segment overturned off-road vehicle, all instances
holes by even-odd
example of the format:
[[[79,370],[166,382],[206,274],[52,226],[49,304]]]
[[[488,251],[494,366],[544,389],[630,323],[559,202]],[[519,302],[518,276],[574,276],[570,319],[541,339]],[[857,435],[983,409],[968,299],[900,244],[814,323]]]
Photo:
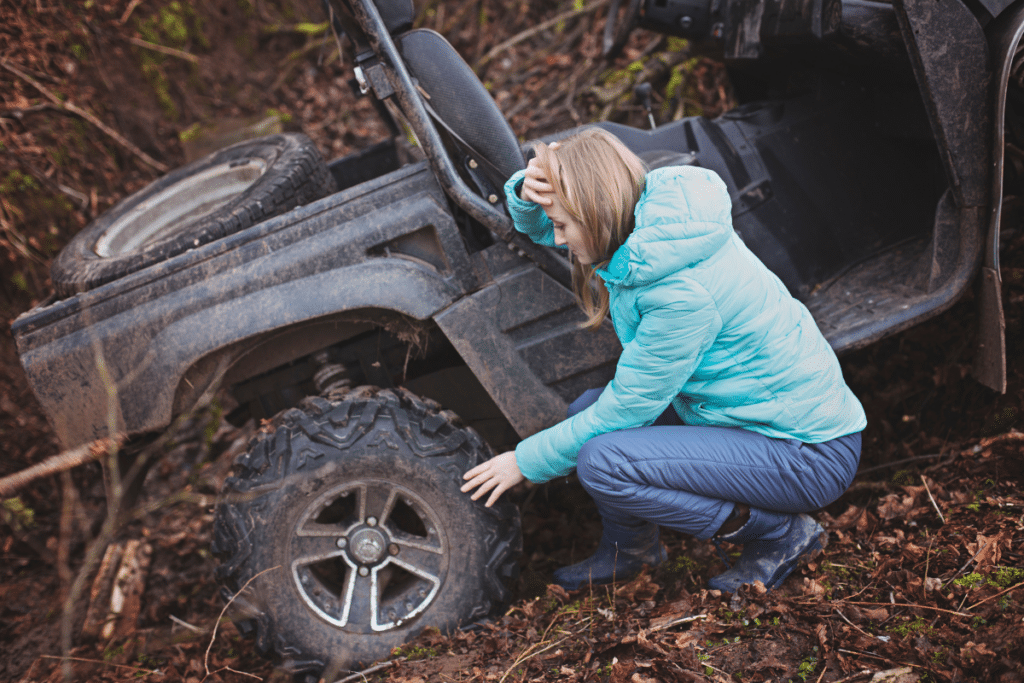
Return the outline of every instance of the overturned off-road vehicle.
[[[76,237],[54,264],[55,297],[21,316],[12,327],[29,380],[63,444],[70,447],[115,434],[138,442],[160,431],[218,387],[230,391],[239,406],[230,419],[264,421],[245,454],[239,458],[217,506],[214,551],[223,560],[218,572],[243,630],[254,632],[260,651],[278,655],[296,672],[367,665],[428,626],[451,629],[485,617],[508,596],[521,545],[517,508],[507,501],[488,509],[459,492],[462,473],[480,461],[563,418],[568,401],[612,377],[621,346],[608,322],[595,332],[581,331],[565,256],[517,236],[503,207],[502,183],[525,164],[523,147],[474,73],[439,33],[413,28],[412,0],[324,0],[332,28],[351,50],[357,82],[392,128],[392,138],[327,164],[303,135],[284,134],[236,145],[174,172],[114,207]],[[633,24],[682,37],[724,58],[740,106],[716,119],[686,117],[648,130],[600,122],[652,165],[694,164],[716,170],[730,190],[737,233],[809,309],[837,353],[859,348],[944,311],[975,281],[980,288],[978,377],[997,391],[1006,386],[998,252],[1004,198],[1020,190],[1019,141],[1022,76],[1017,47],[1024,28],[1024,4],[1006,0],[848,1],[633,0],[608,14],[607,47],[614,51]],[[394,111],[415,135],[425,159],[401,164]]]

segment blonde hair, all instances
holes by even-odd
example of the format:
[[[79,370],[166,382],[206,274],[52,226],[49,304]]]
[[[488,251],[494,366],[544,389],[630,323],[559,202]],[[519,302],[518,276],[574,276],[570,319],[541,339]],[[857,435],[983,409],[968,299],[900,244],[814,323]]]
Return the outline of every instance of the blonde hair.
[[[604,267],[634,229],[634,208],[645,187],[646,165],[614,135],[594,126],[562,140],[554,149],[542,143],[534,143],[537,160],[545,171],[559,201],[566,211],[583,229],[584,246],[592,260],[592,264],[582,264],[574,260],[572,268],[572,285],[577,301],[588,318],[582,326],[593,329],[599,326],[609,311],[608,294],[603,282],[594,275],[597,268]]]

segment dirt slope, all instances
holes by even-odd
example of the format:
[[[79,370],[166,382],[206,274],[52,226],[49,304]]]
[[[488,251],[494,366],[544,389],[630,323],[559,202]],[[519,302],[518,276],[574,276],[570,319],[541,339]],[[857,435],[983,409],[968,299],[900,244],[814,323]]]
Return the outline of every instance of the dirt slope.
[[[1024,232],[1015,226],[1004,231],[1003,265],[1011,374],[1008,394],[995,396],[969,379],[974,315],[970,296],[938,319],[844,359],[844,371],[869,413],[862,470],[850,492],[820,515],[832,540],[825,556],[767,596],[748,591],[728,601],[702,587],[723,565],[708,545],[667,533],[670,563],[625,586],[573,595],[545,586],[554,567],[584,557],[595,545],[600,528],[578,485],[547,484],[523,502],[526,551],[515,602],[502,617],[475,631],[448,636],[426,634],[369,677],[388,680],[597,681],[733,680],[854,681],[1024,681],[1024,549],[1023,439],[1024,417]],[[314,1],[8,0],[0,4],[0,432],[3,443],[2,476],[57,453],[57,444],[23,379],[8,327],[16,316],[49,296],[48,263],[69,238],[113,202],[187,159],[217,122],[276,125],[309,133],[328,156],[338,156],[384,136],[367,100],[355,98]],[[227,668],[270,679],[287,679],[284,673],[253,655],[251,645],[227,622],[213,634],[222,606],[210,555],[210,502],[252,428],[227,428],[216,413],[202,413],[179,428],[147,485],[146,507],[117,537],[147,541],[151,549],[133,619],[110,639],[82,638],[83,601],[78,607],[69,666],[77,680],[244,680]],[[525,139],[601,116],[640,121],[643,113],[629,99],[629,63],[656,54],[686,75],[658,105],[658,118],[722,111],[729,89],[717,64],[689,57],[679,43],[639,32],[610,70],[598,58],[603,8],[560,23],[492,56],[499,43],[582,2],[418,2],[419,24],[442,31],[479,71],[518,134]],[[0,680],[60,681],[61,605],[104,516],[105,496],[99,465],[38,481],[0,506]],[[664,93],[672,74],[640,69]]]

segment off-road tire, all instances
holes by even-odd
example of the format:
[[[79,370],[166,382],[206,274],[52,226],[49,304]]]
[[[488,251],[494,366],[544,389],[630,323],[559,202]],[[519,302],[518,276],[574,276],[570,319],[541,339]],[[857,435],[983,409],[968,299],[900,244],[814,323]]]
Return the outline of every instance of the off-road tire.
[[[55,289],[61,296],[87,291],[167,259],[249,227],[269,218],[333,193],[334,179],[313,142],[303,134],[286,133],[245,141],[220,150],[166,174],[138,192],[129,195],[80,231],[57,256],[50,270]]]
[[[405,391],[364,387],[345,393],[310,399],[278,416],[254,438],[247,453],[239,457],[216,510],[213,553],[223,561],[217,571],[226,600],[237,593],[232,605],[240,630],[255,634],[257,649],[266,656],[278,656],[293,673],[356,669],[382,658],[429,626],[448,631],[485,616],[509,597],[507,583],[514,577],[522,544],[518,508],[504,501],[489,508],[460,492],[463,473],[492,455],[490,449],[472,429],[457,426],[455,416]]]

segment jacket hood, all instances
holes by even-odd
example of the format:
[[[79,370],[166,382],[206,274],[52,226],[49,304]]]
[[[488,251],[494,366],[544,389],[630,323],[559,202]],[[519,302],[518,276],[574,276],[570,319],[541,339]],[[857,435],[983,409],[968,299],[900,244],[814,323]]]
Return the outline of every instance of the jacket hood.
[[[607,283],[625,286],[639,285],[654,282],[669,274],[695,265],[713,255],[729,240],[733,232],[731,217],[731,200],[724,182],[712,171],[694,166],[677,166],[657,169],[647,174],[645,188],[634,210],[635,228],[625,242],[613,255],[607,266],[596,271]]]

